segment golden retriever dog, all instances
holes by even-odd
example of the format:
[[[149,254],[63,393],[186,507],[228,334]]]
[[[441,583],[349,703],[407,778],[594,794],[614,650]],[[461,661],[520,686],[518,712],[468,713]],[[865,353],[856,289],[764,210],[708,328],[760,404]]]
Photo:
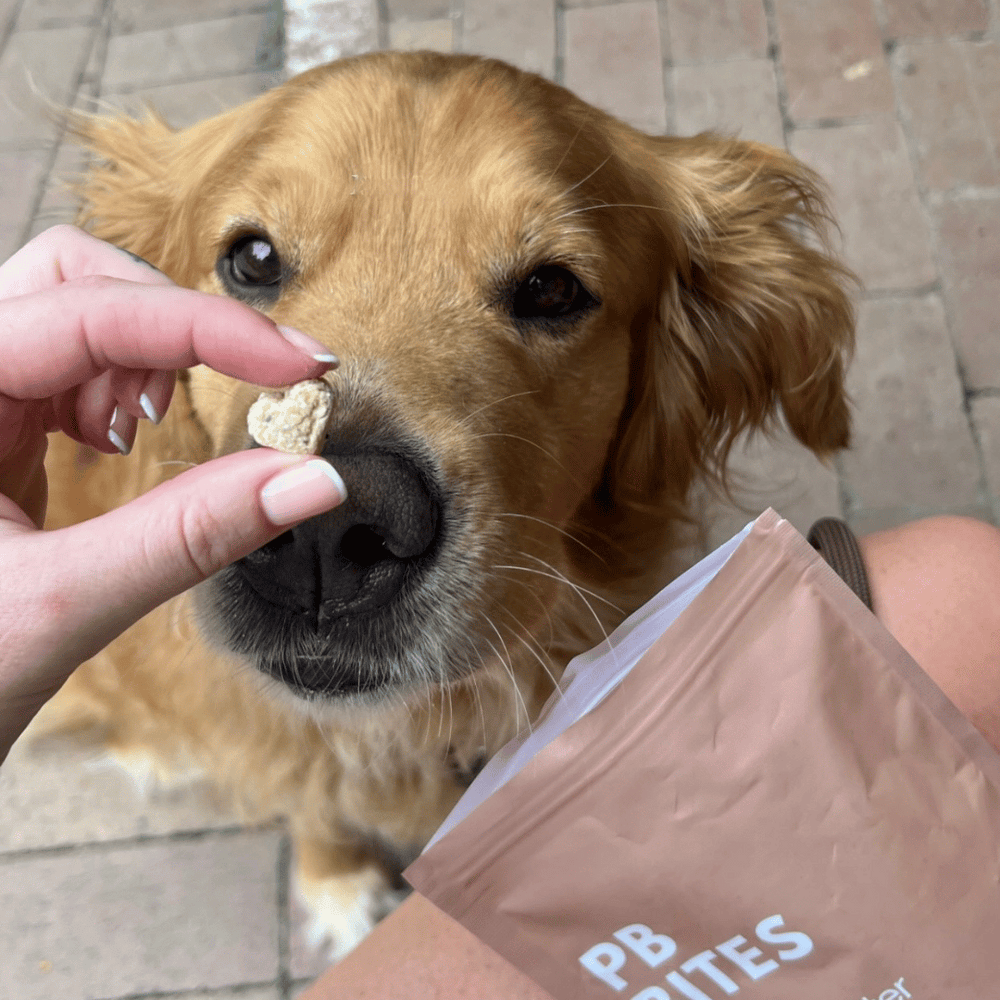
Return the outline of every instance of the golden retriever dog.
[[[544,79],[480,57],[386,52],[348,59],[307,72],[244,106],[176,132],[154,117],[88,117],[77,124],[96,161],[83,182],[83,222],[92,233],[146,258],[181,285],[236,298],[326,343],[342,364],[327,376],[336,404],[324,450],[351,494],[345,505],[302,524],[149,616],[76,673],[41,719],[49,729],[88,732],[128,769],[167,782],[199,775],[252,818],[286,817],[294,839],[298,883],[335,955],[351,948],[398,898],[401,871],[439,824],[483,762],[537,715],[570,658],[594,645],[683,568],[678,555],[696,484],[719,479],[735,438],[783,419],[803,444],[822,456],[848,444],[850,416],[842,379],[854,338],[847,274],[825,248],[827,214],[815,175],[780,149],[711,135],[682,138],[644,135]],[[251,446],[245,415],[261,389],[200,368],[183,373],[166,421],[142,427],[131,458],[107,458],[63,440],[50,449],[51,527],[92,517],[198,462]]]

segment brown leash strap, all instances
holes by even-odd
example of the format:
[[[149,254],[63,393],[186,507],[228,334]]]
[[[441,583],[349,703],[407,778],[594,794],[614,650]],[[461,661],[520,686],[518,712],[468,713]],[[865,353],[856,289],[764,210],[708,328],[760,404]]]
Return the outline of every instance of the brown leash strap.
[[[855,535],[844,521],[833,518],[823,518],[816,522],[809,531],[807,538],[810,543],[871,611],[872,607],[871,592],[862,554]]]

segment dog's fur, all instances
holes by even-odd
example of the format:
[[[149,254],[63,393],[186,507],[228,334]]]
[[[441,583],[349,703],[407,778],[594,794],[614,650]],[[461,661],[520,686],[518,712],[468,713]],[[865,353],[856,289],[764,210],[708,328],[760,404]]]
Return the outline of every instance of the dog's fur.
[[[783,417],[798,439],[821,456],[847,445],[850,419],[842,380],[854,333],[846,273],[824,248],[826,213],[815,175],[781,150],[716,136],[652,137],[637,132],[545,80],[485,58],[383,52],[318,68],[235,110],[175,133],[157,119],[91,118],[77,123],[98,161],[84,182],[84,221],[92,232],[148,259],[181,285],[225,294],[216,263],[241,234],[267,236],[285,264],[279,296],[248,300],[330,346],[343,365],[328,377],[337,399],[326,452],[336,466],[372,449],[407,461],[411,483],[434,498],[438,533],[415,581],[350,631],[320,616],[301,628],[261,601],[227,589],[228,571],[150,615],[76,674],[46,712],[45,726],[94,731],[117,758],[166,780],[190,772],[204,774],[252,816],[286,815],[295,836],[299,879],[339,951],[351,946],[391,902],[392,874],[433,832],[477,766],[537,713],[570,657],[592,646],[681,569],[676,556],[695,483],[718,478],[735,438]],[[197,462],[249,446],[244,416],[258,389],[198,368],[183,375],[165,424],[141,428],[133,457],[107,459],[63,441],[51,447],[52,526],[91,517]],[[533,270],[552,263],[573,272],[591,298],[564,318],[524,316],[516,292]]]

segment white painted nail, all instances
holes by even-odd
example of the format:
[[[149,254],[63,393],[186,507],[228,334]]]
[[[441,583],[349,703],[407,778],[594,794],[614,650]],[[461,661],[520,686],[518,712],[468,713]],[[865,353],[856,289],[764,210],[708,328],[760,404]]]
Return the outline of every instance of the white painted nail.
[[[113,412],[107,436],[109,440],[122,455],[129,455],[137,427],[137,421],[126,411],[117,406]]]
[[[149,420],[154,424],[158,424],[161,419],[149,397],[146,393],[142,393],[139,398],[140,405]]]

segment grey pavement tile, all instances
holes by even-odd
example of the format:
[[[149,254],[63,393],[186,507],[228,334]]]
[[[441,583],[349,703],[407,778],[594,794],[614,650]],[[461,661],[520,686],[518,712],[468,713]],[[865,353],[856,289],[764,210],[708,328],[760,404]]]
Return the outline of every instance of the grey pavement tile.
[[[944,192],[966,185],[993,185],[1000,182],[1000,173],[987,127],[973,89],[973,84],[964,53],[965,44],[952,41],[934,41],[900,46],[894,54],[897,94],[913,145],[923,186],[933,192]]]
[[[394,20],[420,21],[437,19],[449,17],[451,12],[451,0],[386,0],[389,19]]]
[[[0,941],[4,941],[5,957],[0,966],[0,995],[23,1000],[88,1000],[157,991],[206,990],[244,984],[273,983],[278,976],[277,867],[279,836],[260,832],[70,852],[44,856],[26,855],[0,860]]]
[[[556,45],[554,0],[465,0],[460,47],[461,52],[482,55],[505,60],[522,69],[538,73],[549,78],[553,77]]]
[[[983,31],[987,28],[989,19],[988,0],[881,0],[884,17],[884,36],[891,39],[908,38],[943,38],[951,36],[960,36]]]
[[[389,49],[410,51],[423,50],[450,52],[454,50],[454,23],[449,17],[430,20],[418,21],[397,21],[389,23]]]
[[[946,297],[950,307],[953,333],[966,386],[972,389],[1000,389],[1000,233],[1000,196],[988,199],[947,202],[935,209],[938,232],[938,247]]]
[[[40,145],[51,143],[57,132],[56,126],[47,115],[46,102],[51,102],[58,106],[66,106],[72,101],[76,83],[85,65],[95,29],[86,27],[71,27],[15,32],[0,56],[0,143],[16,143],[20,145]]]
[[[285,47],[285,66],[290,75],[336,59],[372,51],[378,48],[378,11],[375,0],[296,0],[286,8],[284,23]]]
[[[871,0],[843,0],[835,4],[825,0],[773,0],[779,39],[789,115],[797,122],[870,116],[895,111],[892,83],[883,52]]]
[[[989,135],[995,159],[1000,163],[1000,45],[994,41],[963,43],[962,47],[970,70],[976,103]]]
[[[715,62],[723,60],[765,58],[768,48],[768,32],[763,0],[666,0],[667,18],[670,41],[670,57],[674,65],[688,63]]]
[[[971,416],[981,451],[986,475],[986,482],[995,514],[1000,517],[1000,396],[974,398],[971,402]]]
[[[20,6],[21,0],[0,0],[0,38],[1,38],[15,16]]]
[[[710,501],[707,515],[709,523],[707,542],[709,550],[721,545],[765,509],[772,507],[804,534],[821,517],[840,516],[841,512],[837,475],[832,466],[822,463],[786,430],[781,430],[773,438],[757,435],[740,443],[730,456],[729,467],[734,504],[721,500]]]
[[[963,404],[963,393],[941,302],[937,295],[868,301],[859,304],[857,353],[847,383],[857,409],[852,448],[839,460],[849,494],[859,509],[927,506],[937,510],[964,510],[981,503],[982,470]]]
[[[173,128],[183,128],[249,101],[281,83],[281,74],[272,72],[228,76],[214,79],[183,82],[139,89],[127,94],[106,94],[102,96],[102,108],[106,105],[126,112],[134,117],[142,117],[144,105],[155,110]]]
[[[207,992],[201,991],[193,993],[185,993],[170,1000],[282,1000],[282,994],[280,989],[277,985],[246,988],[242,987],[236,989],[214,990]]]
[[[280,11],[280,0],[168,0],[114,0],[114,29],[116,33],[127,33],[175,26],[181,24],[220,19],[242,14],[262,13],[268,11]]]
[[[59,145],[54,162],[46,177],[41,198],[26,239],[30,239],[44,230],[56,224],[73,222],[77,214],[78,200],[68,186],[81,174],[89,157],[85,151],[64,140]],[[0,772],[0,787],[2,787],[2,772]]]
[[[566,37],[564,67],[564,82],[567,87],[592,104],[647,132],[662,135],[666,125],[666,106],[656,4],[654,0],[641,0],[599,8],[570,10],[564,14]]]
[[[995,524],[993,512],[986,503],[965,507],[941,509],[926,505],[889,507],[882,509],[860,510],[848,512],[845,519],[857,536],[862,536],[898,527],[913,521],[943,514],[967,517]]]
[[[23,234],[30,221],[36,196],[46,174],[50,153],[46,150],[0,152],[0,261],[6,260],[20,247]]]
[[[280,57],[269,34],[276,26],[268,14],[248,14],[229,18],[113,36],[109,40],[102,90],[113,93],[134,90],[170,83],[280,68]]]
[[[17,21],[17,30],[25,30],[58,26],[66,26],[73,23],[82,24],[96,24],[103,8],[103,0],[24,0]]]
[[[900,128],[894,119],[886,118],[871,122],[830,128],[796,129],[790,136],[789,150],[819,172],[833,192],[833,214],[842,229],[845,259],[869,289],[914,289],[937,280],[929,228],[918,195],[913,172]]]
[[[215,802],[208,790],[195,784],[170,790],[153,790],[147,796],[123,770],[90,752],[63,747],[32,748],[25,738],[16,744],[0,773],[0,853],[168,834],[178,832],[234,827],[238,822],[232,813]]]
[[[672,71],[676,129],[681,134],[691,134],[705,130],[715,130],[780,147],[784,147],[784,136],[773,63],[766,58],[674,67]]]

